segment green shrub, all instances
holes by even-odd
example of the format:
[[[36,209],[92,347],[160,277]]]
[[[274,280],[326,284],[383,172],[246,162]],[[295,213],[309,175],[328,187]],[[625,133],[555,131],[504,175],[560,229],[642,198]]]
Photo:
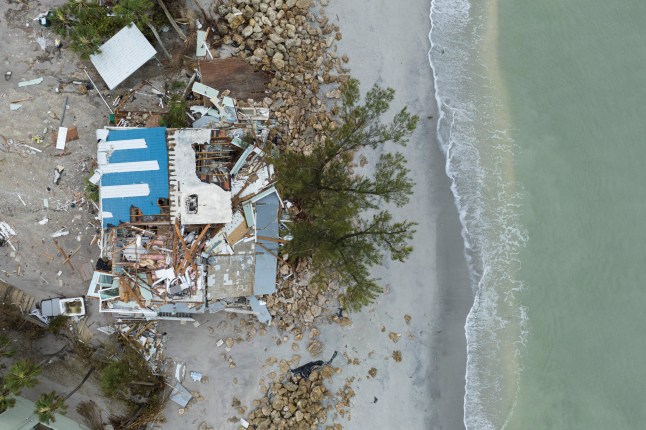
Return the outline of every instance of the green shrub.
[[[49,325],[48,329],[51,333],[56,334],[62,329],[66,327],[67,327],[68,321],[68,317],[63,315],[59,315],[54,317],[49,320]]]
[[[177,96],[173,96],[169,102],[168,107],[168,113],[164,114],[160,122],[160,125],[170,128],[182,128],[187,126],[187,117],[186,113],[188,109],[188,106],[186,101]]]
[[[124,389],[127,385],[130,378],[130,374],[127,362],[121,360],[112,363],[105,367],[100,373],[100,381],[104,394],[109,397],[115,397],[121,389]]]
[[[90,182],[88,178],[86,178],[85,181],[85,195],[87,199],[96,203],[100,202],[99,201],[99,189],[98,185],[96,185]]]

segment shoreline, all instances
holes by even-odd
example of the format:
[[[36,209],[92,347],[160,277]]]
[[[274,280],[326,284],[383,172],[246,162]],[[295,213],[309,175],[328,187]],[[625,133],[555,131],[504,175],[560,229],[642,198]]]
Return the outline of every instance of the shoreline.
[[[412,178],[416,181],[415,194],[408,206],[393,209],[393,215],[419,222],[413,244],[414,252],[405,264],[392,263],[374,271],[391,290],[361,313],[353,316],[353,326],[336,335],[347,344],[367,351],[377,346],[403,350],[403,362],[381,361],[380,372],[375,381],[369,380],[355,385],[357,394],[352,411],[352,420],[344,424],[348,428],[396,428],[403,424],[411,428],[450,429],[464,428],[463,413],[466,361],[465,319],[474,301],[466,265],[460,221],[445,169],[445,158],[436,140],[437,111],[432,70],[428,61],[430,21],[428,17],[431,5],[429,0],[415,0],[403,10],[397,5],[381,0],[376,5],[366,0],[341,3],[335,0],[326,8],[327,16],[340,26],[344,38],[338,42],[339,55],[348,54],[350,74],[360,80],[363,93],[375,83],[396,89],[392,112],[406,106],[422,120],[406,148],[401,149],[408,160]],[[383,345],[390,340],[378,331],[382,323],[388,331],[409,330],[414,339],[405,341],[406,345]],[[354,373],[365,375],[370,363],[366,360]],[[412,315],[411,327],[406,327],[402,314]],[[373,405],[373,397],[379,400]]]
[[[465,326],[467,364],[465,374],[464,425],[473,429],[503,427],[509,410],[512,410],[517,386],[519,351],[514,342],[498,342],[492,339],[523,339],[525,321],[522,307],[517,306],[516,292],[522,290],[522,283],[514,278],[517,268],[509,254],[515,254],[525,243],[524,229],[518,222],[515,209],[520,203],[514,179],[514,142],[510,134],[513,130],[505,89],[498,63],[497,2],[493,1],[467,9],[453,8],[457,3],[434,0],[431,15],[435,21],[430,36],[433,48],[429,56],[435,72],[434,80],[441,83],[436,92],[437,104],[442,107],[438,136],[448,158],[446,169],[461,218],[467,259],[476,296],[474,304],[467,314]],[[503,357],[503,364],[491,362],[491,357]],[[500,399],[498,406],[491,407],[493,397]]]

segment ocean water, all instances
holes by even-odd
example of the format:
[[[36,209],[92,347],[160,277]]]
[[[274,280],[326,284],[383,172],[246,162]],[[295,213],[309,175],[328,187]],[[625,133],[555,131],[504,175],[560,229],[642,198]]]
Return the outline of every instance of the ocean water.
[[[646,319],[645,229],[646,211],[646,101],[646,1],[602,2],[598,0],[542,0],[536,3],[520,0],[432,0],[431,59],[439,105],[438,137],[447,159],[446,167],[461,218],[467,258],[476,299],[465,325],[468,352],[464,420],[467,429],[646,429],[645,393]]]

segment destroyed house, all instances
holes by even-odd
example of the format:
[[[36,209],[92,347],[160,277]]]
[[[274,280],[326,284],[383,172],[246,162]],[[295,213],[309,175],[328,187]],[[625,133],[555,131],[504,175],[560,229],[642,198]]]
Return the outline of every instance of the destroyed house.
[[[270,323],[270,315],[260,296],[275,292],[279,243],[279,220],[282,203],[272,183],[273,167],[267,163],[265,153],[245,126],[226,129],[191,129],[169,130],[162,127],[129,129],[109,128],[98,131],[97,169],[90,181],[99,185],[100,215],[103,230],[100,242],[102,260],[95,271],[87,296],[97,299],[101,312],[109,312],[122,319],[191,319],[195,313],[226,311],[256,315],[264,323]]]

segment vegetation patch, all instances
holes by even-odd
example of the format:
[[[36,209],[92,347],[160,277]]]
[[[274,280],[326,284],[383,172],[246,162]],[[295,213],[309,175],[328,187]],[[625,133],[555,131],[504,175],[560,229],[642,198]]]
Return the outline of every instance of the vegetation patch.
[[[85,181],[85,185],[84,189],[86,198],[91,201],[98,203],[99,201],[99,189],[98,185],[94,184],[88,180],[90,179],[86,177]]]
[[[186,113],[188,109],[188,104],[186,100],[178,96],[172,96],[168,104],[168,112],[161,117],[160,125],[169,128],[182,128],[187,126],[187,117]]]
[[[385,258],[403,262],[413,250],[409,243],[413,236],[415,223],[407,221],[395,221],[386,205],[404,206],[408,201],[414,184],[409,177],[404,156],[398,152],[382,152],[373,169],[358,170],[354,163],[355,157],[365,151],[381,149],[387,141],[403,146],[416,127],[419,118],[404,108],[396,114],[390,123],[382,123],[381,118],[389,109],[395,93],[393,89],[383,89],[375,85],[365,96],[364,103],[360,104],[359,81],[351,78],[341,89],[341,105],[337,108],[339,127],[327,130],[327,137],[323,143],[315,146],[311,152],[287,151],[274,160],[279,178],[278,186],[284,195],[303,209],[289,229],[293,238],[285,247],[291,258],[310,258],[319,278],[333,280],[345,288],[341,299],[346,309],[356,310],[373,301],[382,290],[375,278],[370,275],[370,267],[382,264]]]
[[[68,2],[57,8],[50,15],[53,31],[59,35],[70,39],[69,47],[83,59],[87,60],[92,55],[100,52],[100,46],[122,28],[133,22],[145,34],[152,34],[157,37],[157,33],[153,24],[153,14],[155,6],[152,0],[121,0],[112,7],[97,0],[68,0]]]

